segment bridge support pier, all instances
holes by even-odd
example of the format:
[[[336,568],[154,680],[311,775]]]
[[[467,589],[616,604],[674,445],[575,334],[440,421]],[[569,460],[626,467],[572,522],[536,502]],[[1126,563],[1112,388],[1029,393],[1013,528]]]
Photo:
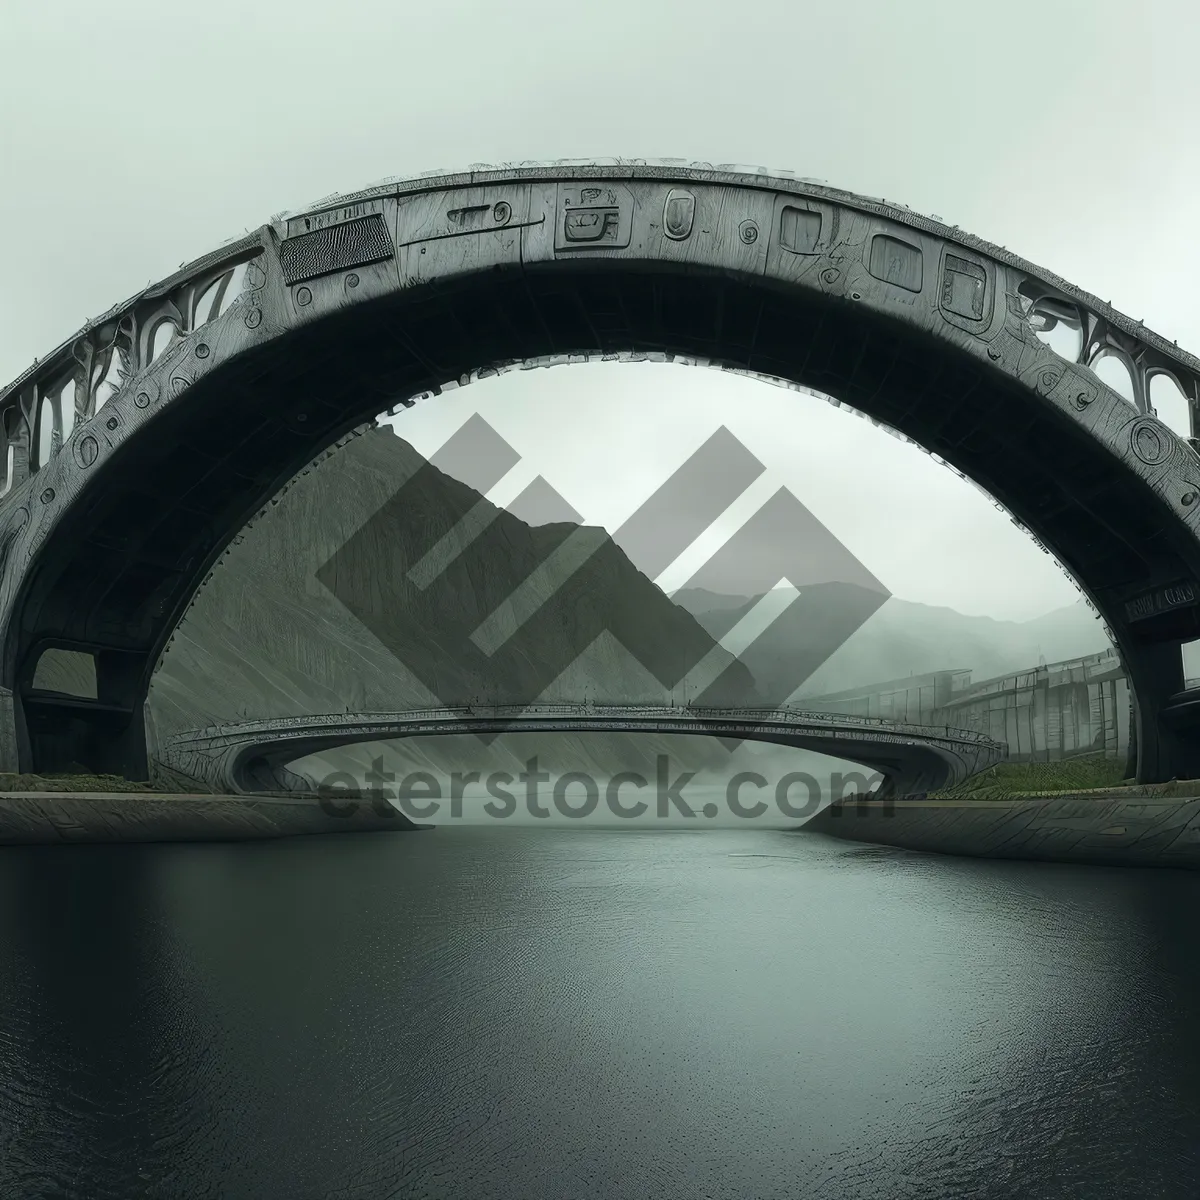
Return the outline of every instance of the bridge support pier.
[[[20,739],[17,727],[16,699],[11,691],[0,687],[0,773],[9,774],[19,773],[21,768],[20,757]]]
[[[131,711],[122,707],[54,698],[25,696],[19,710],[14,697],[14,732],[20,750],[17,757],[25,771],[41,774],[84,771],[140,781],[148,779],[145,732],[140,705]]]
[[[146,730],[146,654],[94,645],[77,647],[93,659],[95,674],[95,692],[92,696],[43,690],[34,686],[35,676],[44,647],[33,647],[17,673],[15,690],[0,697],[0,763],[10,761],[15,769],[40,774],[85,771],[143,781],[149,779]]]
[[[1160,783],[1175,779],[1200,779],[1200,712],[1197,708],[1179,709],[1172,702],[1184,689],[1181,647],[1175,640],[1140,648],[1136,657],[1127,659],[1133,708],[1130,736],[1130,757],[1136,764],[1136,779],[1143,783]]]

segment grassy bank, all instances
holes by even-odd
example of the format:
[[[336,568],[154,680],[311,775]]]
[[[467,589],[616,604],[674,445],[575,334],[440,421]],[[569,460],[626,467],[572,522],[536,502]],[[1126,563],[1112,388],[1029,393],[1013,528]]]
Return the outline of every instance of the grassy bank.
[[[162,791],[152,787],[149,782],[134,782],[114,775],[70,774],[58,776],[45,776],[33,774],[0,773],[0,793],[39,792],[100,792],[109,793]]]
[[[953,788],[933,794],[938,798],[990,799],[1008,799],[1020,796],[1076,792],[1132,785],[1132,781],[1124,779],[1125,761],[1094,754],[1052,762],[1028,763],[1002,763],[965,781]]]

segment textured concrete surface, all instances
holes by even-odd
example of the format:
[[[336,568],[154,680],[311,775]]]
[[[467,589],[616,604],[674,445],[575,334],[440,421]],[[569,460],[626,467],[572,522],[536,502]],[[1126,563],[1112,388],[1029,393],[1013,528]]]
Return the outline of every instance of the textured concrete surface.
[[[1200,786],[1193,786],[1188,795],[1098,793],[1011,800],[913,800],[849,802],[829,807],[805,824],[804,830],[867,843],[965,856],[1118,865],[1200,868]]]
[[[26,792],[0,794],[0,845],[86,843],[256,840],[308,834],[410,830],[422,829],[393,809],[380,816],[365,802],[349,815],[338,817],[324,811],[315,799],[265,796],[176,795],[147,793],[68,793]]]

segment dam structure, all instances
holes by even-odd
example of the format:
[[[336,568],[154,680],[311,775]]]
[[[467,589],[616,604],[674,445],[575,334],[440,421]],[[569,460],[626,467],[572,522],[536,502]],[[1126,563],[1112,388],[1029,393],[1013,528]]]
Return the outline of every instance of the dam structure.
[[[1109,759],[1128,760],[1132,748],[1130,688],[1118,655],[1110,650],[973,681],[970,669],[934,671],[813,697],[802,703],[820,711],[977,731],[1006,746],[1009,762],[1051,762],[1088,754],[1100,754]]]

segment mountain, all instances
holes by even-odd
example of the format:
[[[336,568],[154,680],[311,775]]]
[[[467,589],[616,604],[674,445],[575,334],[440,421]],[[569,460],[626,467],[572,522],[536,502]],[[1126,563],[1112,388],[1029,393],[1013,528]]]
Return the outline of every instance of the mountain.
[[[680,589],[670,594],[673,602],[697,617],[710,612],[743,609],[759,597],[723,595],[704,588],[695,587]]]
[[[1075,603],[1053,611],[1035,619],[1020,624],[1029,642],[1039,647],[1047,662],[1060,661],[1111,649],[1112,645],[1104,631],[1100,617],[1081,599]]]
[[[150,686],[149,711],[159,737],[224,721],[341,711],[393,711],[465,702],[668,701],[674,680],[707,654],[720,659],[729,703],[752,699],[756,691],[750,672],[715,645],[703,626],[635,568],[604,531],[559,521],[535,527],[487,503],[477,492],[436,469],[386,426],[364,432],[296,479],[243,533],[200,592],[172,639]],[[521,584],[531,591],[534,612],[503,648],[490,655],[476,648],[469,637],[490,614],[514,609],[505,603]],[[450,560],[436,583],[422,589],[408,574],[435,546]],[[471,541],[462,532],[467,514],[484,531]],[[626,739],[616,738],[610,747],[624,755]],[[642,739],[639,757],[652,747]]]
[[[800,627],[782,622],[768,629],[757,644],[742,656],[764,692],[785,691],[800,679],[799,696],[814,696],[944,669],[970,669],[974,681],[1029,668],[1043,659],[1049,663],[1111,649],[1099,619],[1083,600],[1030,621],[1018,622],[962,614],[950,609],[891,598],[885,601],[845,642],[810,674],[809,665],[815,650],[829,644],[821,622],[813,620]],[[684,596],[683,603],[715,639],[723,638],[755,605],[759,599],[709,594]],[[836,612],[839,606],[850,601],[851,585],[825,584],[825,602],[816,606],[818,611]]]

